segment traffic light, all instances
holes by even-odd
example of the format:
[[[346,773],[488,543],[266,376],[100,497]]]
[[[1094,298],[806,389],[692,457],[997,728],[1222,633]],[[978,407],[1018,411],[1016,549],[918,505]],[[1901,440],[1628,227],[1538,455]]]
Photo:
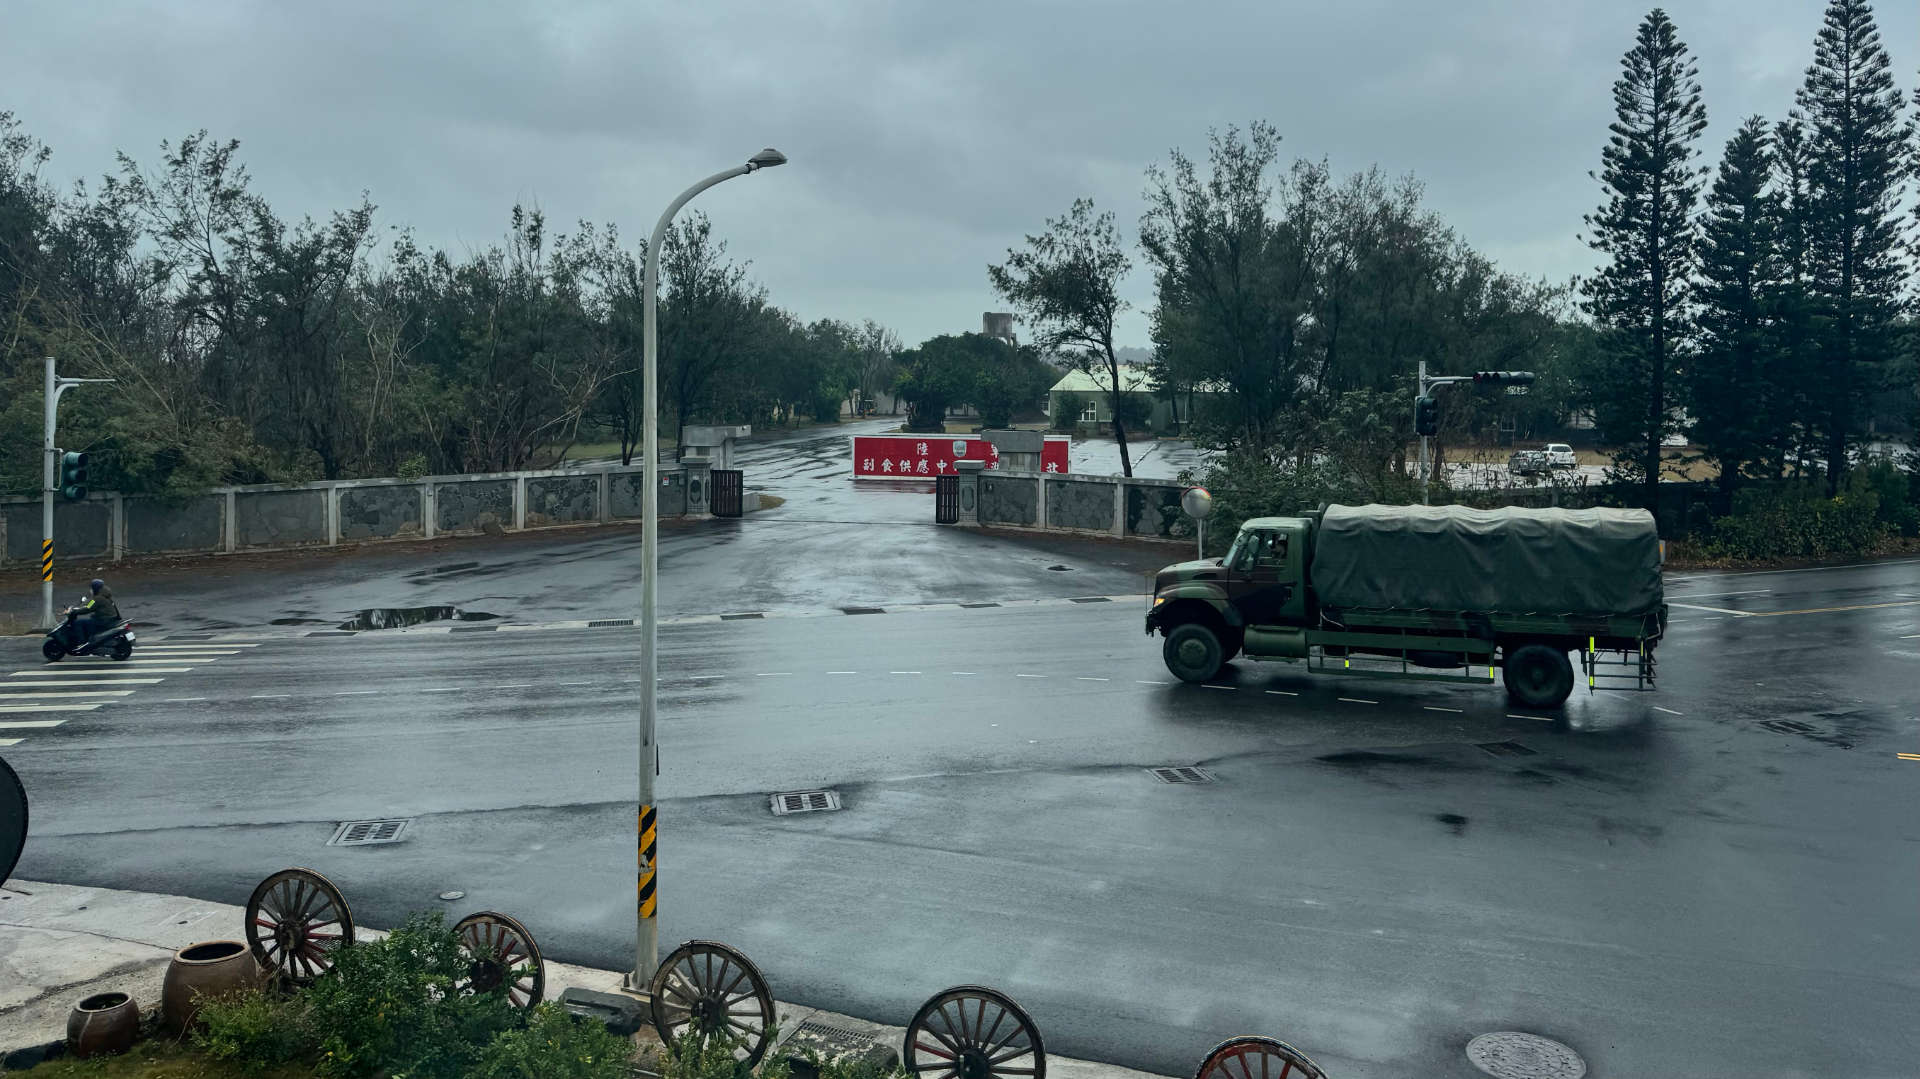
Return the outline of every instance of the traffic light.
[[[1472,378],[1475,385],[1519,386],[1530,385],[1535,381],[1535,373],[1527,371],[1475,371]]]
[[[1415,423],[1416,433],[1421,436],[1431,436],[1437,434],[1437,401],[1429,396],[1422,395],[1416,398],[1415,407]]]
[[[60,490],[63,497],[69,500],[81,500],[86,499],[88,478],[87,455],[81,452],[65,452],[60,458]]]

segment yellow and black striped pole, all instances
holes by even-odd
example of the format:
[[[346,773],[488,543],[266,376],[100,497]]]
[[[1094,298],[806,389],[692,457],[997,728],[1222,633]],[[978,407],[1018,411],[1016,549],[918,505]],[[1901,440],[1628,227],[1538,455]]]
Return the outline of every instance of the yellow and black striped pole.
[[[656,917],[656,889],[657,807],[652,805],[641,805],[638,818],[638,916],[643,921],[650,921]]]
[[[53,542],[51,538],[43,539],[41,558],[41,581],[49,583],[53,581]]]

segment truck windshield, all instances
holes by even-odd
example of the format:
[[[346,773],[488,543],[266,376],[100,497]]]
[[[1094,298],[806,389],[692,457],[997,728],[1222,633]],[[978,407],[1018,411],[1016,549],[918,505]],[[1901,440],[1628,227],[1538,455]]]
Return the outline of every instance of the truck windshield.
[[[1239,559],[1255,541],[1253,532],[1243,530],[1237,534],[1234,541],[1224,557],[1223,565],[1230,568],[1236,565]]]

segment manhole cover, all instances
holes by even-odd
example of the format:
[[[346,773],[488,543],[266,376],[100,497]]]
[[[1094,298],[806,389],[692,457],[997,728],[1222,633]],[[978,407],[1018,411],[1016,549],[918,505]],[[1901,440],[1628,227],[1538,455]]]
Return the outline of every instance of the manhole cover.
[[[411,819],[381,819],[342,822],[327,845],[341,846],[350,845],[371,845],[397,842],[402,838]]]
[[[1481,1035],[1471,1040],[1466,1047],[1467,1059],[1479,1070],[1498,1079],[1582,1079],[1588,1072],[1583,1059],[1568,1046],[1548,1038],[1524,1032],[1496,1032]]]
[[[800,813],[838,810],[842,807],[838,792],[827,790],[776,793],[770,796],[771,811],[776,815],[787,815]]]
[[[587,628],[602,628],[629,627],[635,624],[635,619],[602,619],[589,621]]]
[[[1215,778],[1211,773],[1201,768],[1189,766],[1171,766],[1150,768],[1150,773],[1163,782],[1173,784],[1205,784],[1214,782]]]
[[[1779,733],[1808,733],[1817,729],[1811,725],[1799,721],[1789,720],[1773,720],[1771,721],[1764,721],[1759,725]]]

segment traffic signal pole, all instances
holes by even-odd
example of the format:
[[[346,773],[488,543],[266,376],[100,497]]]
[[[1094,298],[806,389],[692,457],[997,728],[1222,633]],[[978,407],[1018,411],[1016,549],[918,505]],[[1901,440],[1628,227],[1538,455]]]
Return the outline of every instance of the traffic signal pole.
[[[42,626],[49,629],[55,626],[53,601],[54,497],[56,491],[59,451],[55,445],[57,407],[59,399],[67,389],[85,383],[114,381],[110,379],[61,378],[56,374],[55,358],[49,355],[45,359],[43,443],[43,531],[41,552],[42,608]],[[72,497],[85,497],[83,493]]]
[[[1418,395],[1415,408],[1416,429],[1420,437],[1419,462],[1423,506],[1429,504],[1429,483],[1431,468],[1430,434],[1437,433],[1437,404],[1431,397],[1435,390],[1458,383],[1470,383],[1476,386],[1505,386],[1509,393],[1526,393],[1525,388],[1536,380],[1536,375],[1529,371],[1478,371],[1468,376],[1428,376],[1426,360],[1418,363]]]

